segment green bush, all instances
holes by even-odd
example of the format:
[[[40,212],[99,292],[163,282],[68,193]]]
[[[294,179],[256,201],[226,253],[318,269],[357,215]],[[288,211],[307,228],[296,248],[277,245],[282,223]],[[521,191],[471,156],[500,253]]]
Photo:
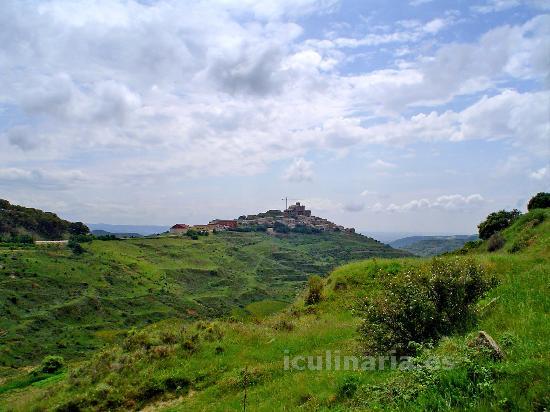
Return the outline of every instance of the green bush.
[[[82,254],[85,251],[83,247],[78,242],[73,239],[72,239],[67,243],[67,247],[74,253],[72,254],[78,255]]]
[[[354,375],[349,375],[344,377],[344,379],[339,383],[337,391],[337,396],[341,399],[352,398],[356,392],[359,386],[359,378]]]
[[[38,371],[42,373],[48,374],[52,374],[57,372],[65,366],[65,362],[62,356],[56,356],[50,355],[52,356],[46,356],[42,361],[39,367]]]
[[[484,240],[488,239],[494,234],[505,229],[511,225],[521,214],[517,209],[511,211],[507,211],[503,210],[489,214],[485,221],[481,222],[478,226],[479,232],[479,237]]]
[[[90,234],[78,234],[74,235],[71,235],[69,239],[79,243],[86,243],[90,242],[94,240],[94,236]]]
[[[321,300],[323,287],[323,282],[322,278],[316,275],[314,275],[309,277],[308,282],[308,290],[306,300],[306,304],[311,305],[318,303]]]
[[[504,245],[505,244],[505,240],[503,236],[498,232],[496,233],[495,233],[488,239],[487,244],[487,249],[490,253],[491,252],[501,249]]]
[[[474,306],[477,301],[495,283],[487,275],[482,267],[470,260],[456,258],[454,259],[433,259],[431,267],[410,269],[400,275],[382,279],[384,290],[379,296],[366,299],[362,308],[364,320],[359,329],[367,351],[374,353],[385,353],[393,349],[399,354],[413,354],[411,343],[433,342],[445,335],[465,330],[476,321]]]
[[[23,234],[12,234],[10,235],[0,236],[0,240],[8,243],[27,244],[33,244],[34,240],[32,236],[31,235]]]
[[[540,209],[549,208],[550,206],[550,193],[544,192],[539,192],[532,198],[530,200],[527,207],[529,211],[533,210],[534,209]]]

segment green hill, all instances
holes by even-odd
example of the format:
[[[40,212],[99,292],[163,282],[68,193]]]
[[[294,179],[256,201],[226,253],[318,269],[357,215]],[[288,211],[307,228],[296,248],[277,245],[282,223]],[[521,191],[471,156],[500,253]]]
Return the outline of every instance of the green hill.
[[[76,363],[52,373],[21,374],[0,387],[0,408],[17,411],[36,410],[154,410],[179,411],[201,410],[216,411],[239,410],[269,411],[278,410],[408,410],[549,410],[550,338],[548,287],[550,279],[550,211],[535,210],[524,216],[503,232],[505,245],[496,252],[486,253],[486,244],[469,245],[455,255],[430,260],[416,259],[373,259],[352,263],[334,270],[324,282],[321,302],[307,306],[302,296],[290,307],[270,316],[252,321],[201,321],[191,324],[181,320],[166,320],[126,334],[123,341],[95,354],[92,359]],[[304,355],[302,366],[307,365],[307,356],[328,356],[365,355],[365,340],[394,338],[402,341],[407,335],[394,335],[399,330],[416,334],[417,343],[404,349],[410,356],[410,369],[393,368],[355,371],[335,368],[316,370],[309,368],[285,370],[285,363]],[[477,330],[484,330],[495,339],[504,353],[503,360],[476,342]],[[371,334],[365,322],[377,314],[383,314],[389,335]],[[433,319],[422,317],[433,299],[430,290],[449,298],[440,300]],[[429,338],[422,334],[422,325],[436,323],[439,332]],[[426,299],[415,300],[425,288]],[[383,365],[393,362],[388,355]],[[482,294],[481,300],[468,298]],[[464,316],[454,316],[465,309]]]
[[[48,354],[60,354],[68,358],[80,357],[108,342],[117,341],[130,327],[141,326],[168,318],[191,320],[233,315],[237,318],[263,316],[292,302],[310,274],[324,275],[341,263],[372,257],[400,257],[403,253],[364,236],[337,232],[314,235],[295,234],[272,236],[262,233],[245,233],[223,232],[195,240],[185,237],[168,237],[105,241],[96,240],[82,244],[85,253],[77,256],[65,247],[20,245],[0,248],[0,309],[3,315],[0,319],[0,367],[22,366],[35,362]]]
[[[415,255],[424,257],[429,256],[434,256],[454,251],[461,248],[466,243],[478,239],[478,235],[454,235],[450,236],[415,236],[399,239],[388,244],[394,248],[407,251]]]
[[[55,240],[67,238],[71,234],[81,234],[88,233],[89,229],[85,225],[80,222],[73,223],[62,219],[52,212],[45,212],[41,210],[11,204],[6,200],[0,199],[0,241],[15,242],[25,242],[39,239],[51,240]]]

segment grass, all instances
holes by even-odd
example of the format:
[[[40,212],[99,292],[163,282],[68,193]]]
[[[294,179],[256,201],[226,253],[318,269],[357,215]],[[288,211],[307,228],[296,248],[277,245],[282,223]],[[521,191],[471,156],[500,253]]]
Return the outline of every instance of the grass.
[[[0,309],[3,315],[0,319],[0,377],[12,373],[14,368],[34,364],[48,354],[60,354],[69,359],[78,359],[108,343],[118,342],[126,330],[171,318],[188,321],[229,316],[234,308],[244,316],[265,316],[292,302],[310,274],[326,274],[334,267],[347,261],[373,256],[401,256],[400,252],[363,236],[338,233],[315,235],[294,234],[275,237],[260,233],[234,233],[226,232],[194,240],[184,237],[171,237],[83,243],[86,253],[76,256],[64,247],[42,246],[0,247]]]
[[[457,260],[473,258],[498,277],[499,285],[490,290],[477,305],[478,323],[467,330],[421,347],[413,361],[422,366],[412,371],[403,371],[285,370],[284,355],[323,355],[329,350],[359,356],[363,354],[358,332],[361,316],[357,309],[365,296],[384,295],[383,279],[398,279],[411,270],[419,270],[431,264],[429,259],[371,259],[342,266],[333,271],[325,281],[322,300],[317,305],[305,305],[302,294],[292,305],[276,313],[244,320],[199,321],[191,324],[182,320],[165,320],[126,334],[123,342],[96,353],[93,358],[71,363],[66,378],[36,386],[7,391],[0,398],[0,410],[16,411],[39,410],[119,410],[210,411],[242,410],[246,392],[247,410],[260,411],[285,410],[323,411],[374,410],[403,410],[412,411],[435,410],[548,410],[550,406],[550,327],[548,316],[550,309],[549,291],[550,279],[550,211],[544,211],[542,221],[533,225],[535,211],[521,219],[503,233],[506,243],[498,252],[487,253],[483,244],[463,258],[459,254],[442,258]],[[504,360],[496,361],[470,345],[479,330],[484,330],[496,340],[506,354]],[[434,359],[452,359],[455,366],[451,369],[438,370],[423,362]],[[517,252],[513,246],[519,238],[527,243]],[[267,314],[273,302],[256,305]]]

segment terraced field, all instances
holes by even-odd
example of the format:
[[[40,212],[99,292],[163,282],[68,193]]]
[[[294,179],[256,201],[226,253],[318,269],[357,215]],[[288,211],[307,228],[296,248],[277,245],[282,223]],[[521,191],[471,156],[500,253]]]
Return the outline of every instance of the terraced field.
[[[82,356],[108,342],[115,341],[131,327],[137,327],[169,318],[188,320],[235,316],[241,319],[252,316],[264,316],[293,300],[310,274],[326,274],[337,265],[353,260],[371,257],[399,257],[402,253],[363,236],[340,233],[316,235],[293,234],[275,237],[260,233],[231,233],[227,232],[193,240],[189,238],[172,238],[138,239],[84,243],[85,253],[76,256],[63,246],[0,246],[0,340],[0,367],[22,366],[33,363],[49,354],[61,354],[69,359]]]

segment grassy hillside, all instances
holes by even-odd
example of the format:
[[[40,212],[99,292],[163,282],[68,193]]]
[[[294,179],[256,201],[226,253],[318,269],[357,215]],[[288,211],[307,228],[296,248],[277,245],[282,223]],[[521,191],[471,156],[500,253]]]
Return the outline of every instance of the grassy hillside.
[[[34,363],[49,354],[60,354],[68,358],[81,357],[91,350],[118,339],[130,328],[170,318],[190,320],[233,315],[238,318],[262,317],[291,303],[310,274],[326,274],[334,267],[345,262],[376,256],[398,256],[402,253],[363,236],[340,233],[328,233],[320,235],[303,235],[295,234],[275,237],[260,233],[234,233],[226,232],[194,240],[183,238],[136,239],[120,241],[96,241],[82,244],[86,251],[81,255],[75,255],[65,248],[18,245],[0,247],[0,366],[9,367]]]
[[[0,242],[4,241],[9,242],[25,242],[39,239],[59,239],[66,238],[71,234],[80,234],[88,232],[88,228],[80,222],[73,223],[62,219],[52,212],[45,212],[41,210],[11,204],[6,200],[0,199]]]
[[[550,309],[549,291],[550,277],[550,211],[534,211],[523,217],[503,233],[506,240],[504,247],[493,253],[484,252],[485,244],[462,252],[465,256],[448,256],[437,260],[407,259],[390,260],[373,259],[346,265],[335,270],[325,282],[322,301],[314,305],[305,305],[303,299],[298,299],[294,305],[278,313],[253,322],[220,321],[189,324],[181,321],[163,321],[141,330],[127,333],[124,341],[96,354],[93,359],[72,364],[47,378],[31,384],[28,375],[24,374],[0,387],[0,409],[24,411],[34,407],[38,410],[114,410],[215,411],[242,410],[245,402],[248,410],[261,411],[284,410],[418,410],[548,410],[550,406],[550,328],[548,316]],[[325,356],[327,349],[343,355],[364,355],[364,348],[359,330],[362,323],[364,300],[377,298],[381,302],[388,298],[388,286],[404,287],[404,293],[417,272],[433,276],[440,267],[470,271],[476,265],[499,280],[474,306],[476,318],[464,328],[432,342],[414,346],[413,369],[403,370],[284,370],[284,356]],[[504,359],[498,360],[472,343],[479,330],[484,330],[494,338],[504,351]],[[449,361],[453,366],[449,369],[437,369],[436,364]]]
[[[465,235],[458,235],[456,236],[415,236],[396,240],[390,243],[390,246],[399,249],[407,251],[417,256],[425,257],[430,256],[434,256],[454,251],[461,248],[467,241],[473,241],[477,239],[476,235],[469,236]]]

